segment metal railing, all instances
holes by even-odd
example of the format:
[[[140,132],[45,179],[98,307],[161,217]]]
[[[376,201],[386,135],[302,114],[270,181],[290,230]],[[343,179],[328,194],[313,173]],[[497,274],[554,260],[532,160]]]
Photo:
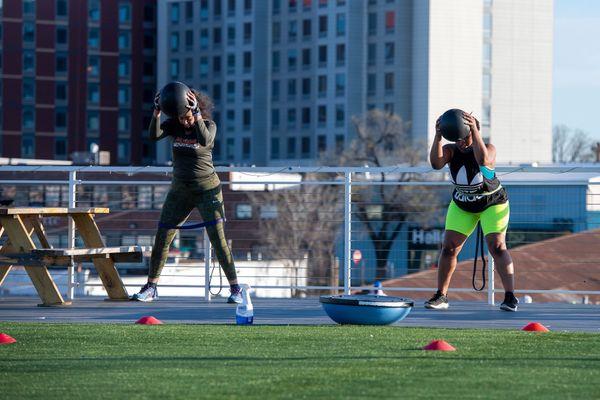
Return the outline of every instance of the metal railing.
[[[423,272],[436,262],[438,241],[427,248],[410,248],[409,237],[417,229],[443,228],[443,219],[451,187],[444,173],[427,167],[364,167],[218,167],[224,189],[225,205],[235,204],[233,217],[229,211],[226,233],[232,239],[237,261],[246,256],[248,263],[238,262],[240,280],[252,280],[256,289],[289,290],[292,295],[309,292],[338,291],[348,294],[355,291],[372,289],[372,281],[404,276],[408,273]],[[101,229],[107,240],[152,241],[162,202],[170,183],[171,167],[114,167],[0,166],[0,183],[3,189],[2,196],[15,198],[15,206],[109,206],[112,213],[96,218],[99,224],[114,228],[121,236],[110,238],[111,229]],[[496,168],[500,179],[511,180],[506,186],[531,190],[530,201],[511,198],[511,211],[517,216],[518,225],[536,228],[514,231],[522,234],[521,245],[566,232],[583,232],[597,227],[595,218],[589,218],[589,209],[600,210],[593,175],[600,175],[600,167],[556,166],[550,167],[519,166]],[[186,273],[164,273],[163,277],[186,279],[185,283],[161,284],[162,287],[204,289],[204,297],[210,301],[211,275],[214,271],[209,240],[205,232],[188,257],[176,257],[166,267],[184,269]],[[580,193],[564,193],[564,208],[537,210],[535,203],[541,189],[562,190],[572,187],[581,188]],[[57,245],[76,246],[76,231],[70,220],[67,226],[50,224],[49,234]],[[600,290],[555,289],[549,290],[531,287],[517,290],[523,293],[600,295]],[[493,259],[488,254],[486,301],[494,303],[495,288]],[[385,286],[389,291],[435,292],[435,282],[429,278],[429,286]],[[67,269],[66,296],[73,300],[77,286],[75,265]],[[266,239],[278,240],[288,234],[275,249]],[[363,249],[364,256],[357,262],[356,249]],[[450,290],[457,292],[467,292],[473,289],[461,287]],[[99,283],[87,282],[86,287],[101,287]],[[582,268],[600,268],[581,262]],[[278,230],[277,226],[285,224],[289,230]],[[261,272],[261,263],[268,264]],[[178,248],[186,249],[180,242]]]

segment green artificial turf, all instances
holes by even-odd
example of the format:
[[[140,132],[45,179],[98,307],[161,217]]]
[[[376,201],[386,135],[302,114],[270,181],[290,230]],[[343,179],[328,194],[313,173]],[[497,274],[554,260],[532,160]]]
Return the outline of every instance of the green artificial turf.
[[[236,398],[241,399],[302,398],[445,399],[462,398],[536,399],[540,398],[575,399],[600,398],[600,335],[572,333],[532,333],[509,330],[442,329],[352,326],[268,326],[180,325],[145,326],[132,325],[0,323],[0,331],[16,338],[18,343],[0,346],[0,399],[84,399],[93,398],[116,399],[158,399]],[[421,347],[435,339],[444,339],[457,348],[456,352],[421,351]]]

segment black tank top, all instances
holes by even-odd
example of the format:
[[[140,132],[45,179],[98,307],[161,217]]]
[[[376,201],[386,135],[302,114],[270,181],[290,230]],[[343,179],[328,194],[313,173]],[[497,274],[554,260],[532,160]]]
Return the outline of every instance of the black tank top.
[[[508,199],[506,191],[501,185],[494,171],[491,180],[484,176],[471,147],[465,154],[455,147],[453,150],[453,155],[449,165],[452,181],[455,185],[452,195],[453,201],[462,209],[466,211],[476,213],[481,212],[491,206],[506,203]]]

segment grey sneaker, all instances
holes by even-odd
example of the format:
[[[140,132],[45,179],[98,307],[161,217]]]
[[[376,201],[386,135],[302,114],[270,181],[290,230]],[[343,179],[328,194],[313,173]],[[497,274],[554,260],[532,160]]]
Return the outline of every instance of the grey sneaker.
[[[518,307],[519,302],[512,292],[506,292],[505,295],[504,301],[501,303],[500,308],[502,310],[512,312],[516,312]]]
[[[227,303],[232,304],[240,304],[243,302],[242,297],[242,293],[241,289],[236,290],[238,291],[231,290],[231,293],[227,300]]]
[[[425,302],[424,306],[428,309],[448,309],[449,305],[448,299],[446,295],[444,295],[439,291],[437,291],[431,299]]]
[[[142,288],[139,293],[134,294],[131,298],[131,300],[145,302],[150,302],[154,300],[158,299],[158,295],[156,286],[149,283],[146,283]]]

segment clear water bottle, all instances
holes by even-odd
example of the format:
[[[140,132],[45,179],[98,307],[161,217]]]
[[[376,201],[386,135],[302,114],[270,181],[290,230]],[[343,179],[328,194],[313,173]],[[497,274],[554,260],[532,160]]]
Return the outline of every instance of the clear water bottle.
[[[246,283],[241,285],[242,297],[242,303],[237,305],[236,312],[236,324],[241,325],[248,325],[253,323],[253,306],[250,297],[250,288]]]

